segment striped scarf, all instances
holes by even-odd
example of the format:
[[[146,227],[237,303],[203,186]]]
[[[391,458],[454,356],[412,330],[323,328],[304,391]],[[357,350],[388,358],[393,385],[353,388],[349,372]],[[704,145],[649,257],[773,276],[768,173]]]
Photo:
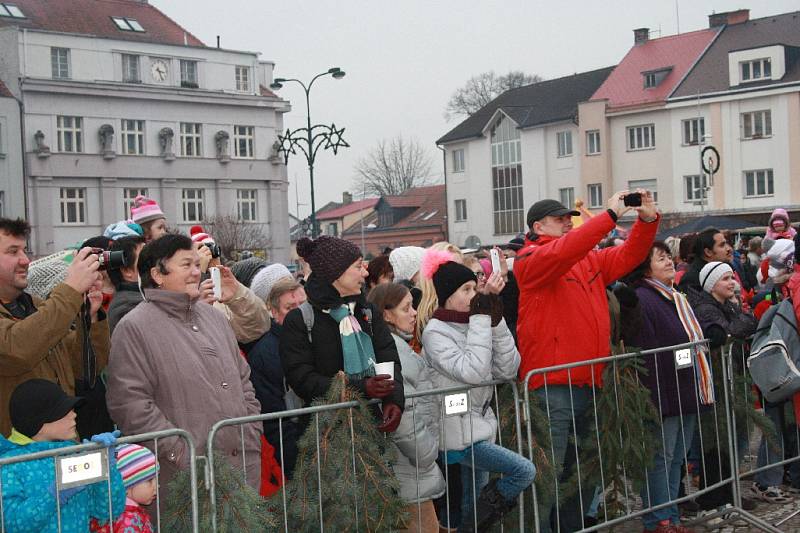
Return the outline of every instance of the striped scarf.
[[[371,337],[363,331],[358,321],[354,315],[355,301],[338,307],[322,311],[327,313],[338,322],[343,354],[344,372],[351,378],[360,379],[374,375],[375,356]]]
[[[644,278],[647,283],[667,300],[675,304],[678,316],[690,341],[697,342],[704,340],[704,335],[686,296],[672,287],[651,278]],[[695,363],[694,368],[701,404],[708,405],[714,403],[714,394],[712,372],[708,359],[708,350],[706,344],[694,346]]]

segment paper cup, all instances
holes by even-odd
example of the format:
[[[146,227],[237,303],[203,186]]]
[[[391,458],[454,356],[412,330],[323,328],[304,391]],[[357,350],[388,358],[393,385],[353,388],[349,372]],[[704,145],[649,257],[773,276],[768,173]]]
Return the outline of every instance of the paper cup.
[[[394,379],[394,362],[385,362],[381,363],[375,363],[374,367],[376,375],[380,375],[385,374],[390,375],[392,380]]]

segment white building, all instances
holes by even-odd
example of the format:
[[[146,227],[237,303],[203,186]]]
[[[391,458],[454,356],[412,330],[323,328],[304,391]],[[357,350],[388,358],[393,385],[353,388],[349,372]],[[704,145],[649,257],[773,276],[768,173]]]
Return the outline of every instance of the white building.
[[[0,81],[0,216],[16,218],[25,216],[24,206],[23,169],[20,129],[20,111],[18,103],[2,81]]]
[[[33,226],[32,245],[34,254],[45,255],[101,232],[107,224],[129,217],[130,201],[139,193],[157,200],[171,225],[183,230],[213,215],[232,215],[243,221],[261,225],[271,242],[270,259],[287,262],[289,258],[289,239],[286,168],[271,148],[283,126],[282,117],[289,104],[266,89],[272,80],[273,63],[260,61],[257,53],[208,47],[146,1],[62,0],[17,0],[13,5],[0,3],[0,46],[4,59],[0,64],[0,77],[24,106],[24,150],[27,166],[28,217]]]

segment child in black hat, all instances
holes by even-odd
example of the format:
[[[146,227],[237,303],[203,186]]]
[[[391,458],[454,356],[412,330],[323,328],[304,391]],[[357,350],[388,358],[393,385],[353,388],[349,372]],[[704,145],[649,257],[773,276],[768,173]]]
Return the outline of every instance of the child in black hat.
[[[55,458],[44,458],[7,464],[0,471],[2,478],[2,499],[5,531],[21,531],[54,532],[59,530],[58,522],[60,514],[60,531],[69,532],[89,531],[90,519],[95,518],[101,523],[108,523],[108,485],[106,481],[57,490],[55,475]],[[13,429],[8,439],[0,436],[0,460],[76,445],[77,441],[75,408],[83,399],[69,396],[55,383],[41,379],[31,379],[19,385],[11,395],[9,407]],[[120,474],[116,468],[113,448],[109,451],[112,507],[114,517],[118,516],[125,508],[125,491]],[[90,440],[107,446],[113,445],[119,432],[97,434]]]

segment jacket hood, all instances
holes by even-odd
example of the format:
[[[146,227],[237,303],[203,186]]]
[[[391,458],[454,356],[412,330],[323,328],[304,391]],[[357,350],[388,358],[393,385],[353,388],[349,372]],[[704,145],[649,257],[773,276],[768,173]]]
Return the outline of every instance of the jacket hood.
[[[772,223],[776,218],[781,218],[786,222],[787,226],[790,224],[790,219],[788,213],[785,209],[781,208],[776,208],[772,213],[769,220],[770,227]]]
[[[356,301],[362,307],[366,304],[363,292],[358,295],[350,296],[343,298],[332,284],[322,280],[312,272],[305,285],[305,289],[309,303],[320,309],[325,310],[337,307],[347,302]]]

